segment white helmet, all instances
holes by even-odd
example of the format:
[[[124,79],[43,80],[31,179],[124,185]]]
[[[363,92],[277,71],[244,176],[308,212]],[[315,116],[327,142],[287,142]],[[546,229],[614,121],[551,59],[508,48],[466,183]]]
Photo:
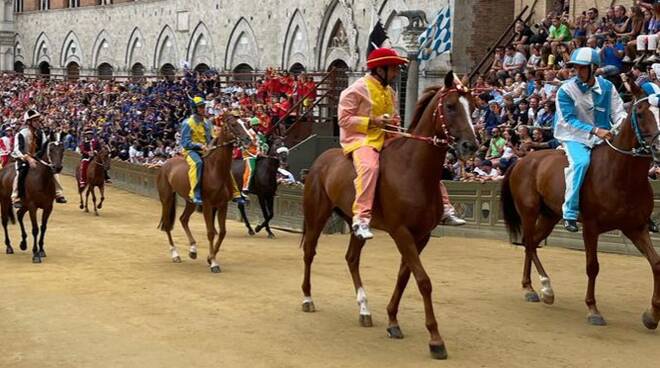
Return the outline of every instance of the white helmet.
[[[37,111],[33,110],[29,110],[27,111],[26,111],[23,117],[24,122],[28,122],[30,120],[41,116]]]

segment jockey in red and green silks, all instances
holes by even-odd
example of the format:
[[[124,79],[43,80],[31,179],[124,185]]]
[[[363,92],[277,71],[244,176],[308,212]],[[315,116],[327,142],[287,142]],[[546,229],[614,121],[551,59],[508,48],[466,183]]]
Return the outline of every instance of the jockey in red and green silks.
[[[202,203],[202,191],[201,184],[203,169],[202,155],[212,140],[212,125],[206,120],[206,107],[204,99],[198,96],[193,98],[192,102],[194,110],[192,115],[183,122],[181,130],[181,144],[184,151],[184,156],[189,166],[188,174],[191,188],[189,196],[192,202],[198,205]]]
[[[251,139],[251,143],[247,148],[243,150],[243,158],[245,163],[244,167],[243,184],[242,189],[245,193],[249,191],[249,185],[252,179],[256,165],[256,160],[259,155],[266,154],[268,149],[266,143],[264,151],[265,138],[256,131],[259,126],[260,122],[258,118],[254,117],[249,120],[250,128],[246,130]]]

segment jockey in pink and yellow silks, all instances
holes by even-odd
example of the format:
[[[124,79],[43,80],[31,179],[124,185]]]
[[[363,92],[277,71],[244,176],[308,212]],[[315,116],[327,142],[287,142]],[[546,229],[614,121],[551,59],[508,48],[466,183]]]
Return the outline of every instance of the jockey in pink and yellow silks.
[[[392,48],[380,48],[371,52],[367,60],[367,66],[370,72],[366,76],[362,77],[341,93],[338,110],[340,133],[340,142],[344,153],[352,158],[357,176],[354,182],[356,195],[353,207],[353,219],[352,230],[357,237],[363,239],[372,239],[373,235],[369,227],[378,177],[380,151],[385,143],[385,134],[382,129],[387,124],[400,124],[400,118],[397,111],[397,102],[396,95],[390,84],[399,76],[400,66],[407,64],[407,59],[398,55]]]

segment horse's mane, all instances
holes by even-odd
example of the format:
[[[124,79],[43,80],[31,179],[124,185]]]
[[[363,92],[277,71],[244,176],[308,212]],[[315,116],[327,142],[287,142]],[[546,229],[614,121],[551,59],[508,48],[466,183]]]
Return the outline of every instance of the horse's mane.
[[[417,103],[415,108],[415,112],[409,128],[410,131],[414,130],[418,124],[422,117],[427,107],[433,99],[437,93],[442,87],[438,85],[428,87],[424,90],[422,96]]]

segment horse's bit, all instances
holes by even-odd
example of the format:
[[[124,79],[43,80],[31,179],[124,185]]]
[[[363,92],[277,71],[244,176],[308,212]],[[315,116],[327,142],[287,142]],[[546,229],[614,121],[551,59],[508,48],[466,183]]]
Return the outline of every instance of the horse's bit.
[[[646,142],[645,137],[652,136],[651,142],[653,142],[660,137],[660,132],[653,135],[643,134],[639,125],[637,110],[637,105],[649,99],[645,97],[634,102],[631,111],[631,124],[640,147],[634,148],[630,150],[623,150],[613,145],[609,140],[605,140],[609,147],[619,153],[635,157],[652,158],[653,156],[653,150],[652,145]]]

